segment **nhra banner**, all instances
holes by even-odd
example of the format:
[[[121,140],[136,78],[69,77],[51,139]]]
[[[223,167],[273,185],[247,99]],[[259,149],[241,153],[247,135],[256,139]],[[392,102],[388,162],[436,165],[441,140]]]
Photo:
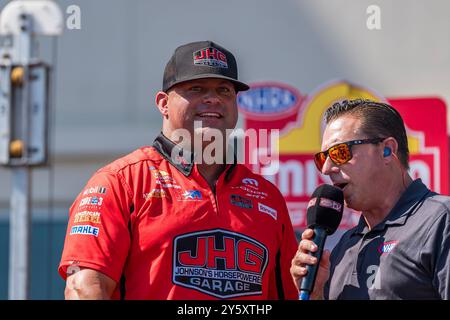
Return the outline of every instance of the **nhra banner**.
[[[440,98],[385,98],[368,89],[343,81],[335,81],[321,87],[309,95],[302,95],[298,90],[285,84],[274,82],[257,83],[252,85],[250,90],[240,93],[238,97],[238,106],[244,117],[243,129],[267,130],[267,142],[259,136],[256,143],[249,143],[245,139],[245,162],[253,171],[262,175],[277,186],[285,198],[289,209],[294,228],[301,229],[306,228],[306,207],[312,193],[319,184],[330,183],[329,178],[319,173],[314,164],[313,155],[321,149],[321,139],[325,124],[323,118],[324,111],[335,102],[359,98],[387,102],[400,112],[406,125],[410,155],[410,175],[414,178],[421,178],[430,189],[439,193],[449,194],[449,189],[447,121],[445,104]],[[347,229],[356,225],[359,219],[359,213],[346,208],[339,229]],[[270,163],[263,164],[259,159],[266,158],[268,153],[278,152],[279,157],[271,157]]]

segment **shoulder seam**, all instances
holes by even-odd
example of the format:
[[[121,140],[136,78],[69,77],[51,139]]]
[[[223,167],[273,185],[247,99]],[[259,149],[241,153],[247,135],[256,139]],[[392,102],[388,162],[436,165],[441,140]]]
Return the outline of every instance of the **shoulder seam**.
[[[122,169],[115,171],[116,170],[105,169],[101,168],[96,174],[106,173],[111,174],[117,177],[125,187],[128,195],[131,198],[129,199],[133,199],[133,193],[131,189],[128,184],[127,184],[125,179],[121,173]]]
[[[440,208],[442,208],[448,212],[450,212],[450,198],[448,205],[447,203],[443,201],[439,201],[438,199],[442,199],[447,197],[447,198],[449,197],[445,196],[437,194],[427,199],[425,199],[433,202],[439,205]]]
[[[100,169],[96,172],[106,171],[113,172],[118,171],[122,171],[128,167],[132,166],[145,161],[156,161],[153,159],[147,158],[143,159],[139,159],[132,162],[127,162],[123,164],[119,165],[118,164],[116,169],[114,169],[110,167],[117,163],[123,159],[127,157],[128,156],[124,156],[124,157],[118,159]],[[149,147],[152,148],[154,147]]]

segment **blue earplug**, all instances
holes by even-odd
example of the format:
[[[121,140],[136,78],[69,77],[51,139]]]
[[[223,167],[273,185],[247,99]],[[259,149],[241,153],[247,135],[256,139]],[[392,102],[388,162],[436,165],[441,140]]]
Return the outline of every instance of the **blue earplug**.
[[[390,148],[386,147],[384,148],[383,157],[387,157],[390,156],[392,152]]]

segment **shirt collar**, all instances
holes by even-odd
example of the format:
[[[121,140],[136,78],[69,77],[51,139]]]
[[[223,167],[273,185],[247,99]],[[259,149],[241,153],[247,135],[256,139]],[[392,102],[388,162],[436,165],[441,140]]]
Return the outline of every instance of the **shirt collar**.
[[[183,175],[188,176],[192,173],[193,168],[194,164],[194,153],[181,147],[173,142],[168,138],[161,132],[156,138],[153,143],[153,147],[171,164],[180,171]],[[233,145],[228,147],[232,149],[232,153],[228,152],[227,155],[227,162],[232,164],[228,166],[225,179],[229,180],[231,172],[237,164],[237,153],[236,139]]]
[[[405,224],[409,216],[414,212],[416,208],[424,197],[432,192],[426,187],[420,179],[414,180],[403,193],[395,205],[391,210],[384,220],[373,228],[373,230],[380,230],[384,229],[386,225],[401,225]],[[352,235],[358,234],[360,235],[365,234],[368,230],[364,217],[361,215],[360,219]]]

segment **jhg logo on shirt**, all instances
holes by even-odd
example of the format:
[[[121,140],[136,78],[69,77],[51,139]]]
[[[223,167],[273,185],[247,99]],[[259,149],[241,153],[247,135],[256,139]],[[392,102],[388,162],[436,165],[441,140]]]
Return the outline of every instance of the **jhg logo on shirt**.
[[[173,256],[173,282],[183,287],[191,288],[218,298],[227,298],[252,295],[260,295],[262,291],[262,278],[268,262],[268,250],[264,245],[244,235],[219,229],[191,233],[176,237],[174,241]]]

